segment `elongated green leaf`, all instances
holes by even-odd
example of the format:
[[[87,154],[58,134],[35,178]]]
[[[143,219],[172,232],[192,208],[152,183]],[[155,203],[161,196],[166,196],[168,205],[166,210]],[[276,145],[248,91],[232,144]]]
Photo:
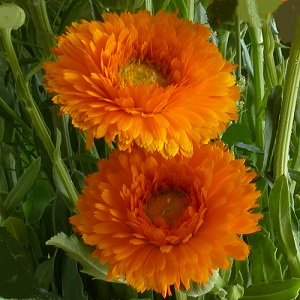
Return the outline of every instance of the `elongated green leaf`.
[[[46,244],[55,246],[60,248],[64,250],[69,256],[77,261],[81,264],[83,268],[81,271],[90,275],[97,279],[103,280],[107,280],[108,266],[100,264],[99,259],[94,258],[90,257],[93,251],[93,248],[88,246],[84,244],[74,235],[68,237],[65,233],[60,233],[50,239]],[[121,282],[120,280],[115,282]]]
[[[26,248],[28,247],[28,236],[26,228],[26,225],[23,220],[19,219],[20,218],[9,216],[3,223],[3,224],[10,233],[20,244]]]
[[[77,300],[88,300],[88,296],[84,293],[84,288],[80,275],[79,275],[77,266],[77,262],[66,256],[64,258],[62,269],[62,284],[63,296],[68,299]]]
[[[300,287],[300,279],[295,278],[293,279],[289,279],[282,281],[277,281],[272,283],[264,284],[251,285],[251,286],[245,289],[244,297],[240,299],[245,300],[289,300],[294,299],[297,297]]]
[[[53,279],[54,265],[54,259],[53,257],[50,259],[48,259],[39,264],[39,265],[34,275],[35,281],[40,287],[46,290],[48,290],[51,283],[52,277]]]
[[[0,271],[0,296],[7,298],[13,298],[18,297],[20,300],[23,296],[23,299],[29,295],[34,292],[32,282],[33,276],[30,272],[30,268],[28,264],[22,248],[20,245],[3,226],[0,230]],[[19,289],[15,288],[19,285]]]
[[[36,299],[59,300],[63,300],[63,298],[41,289],[36,284],[27,259],[21,246],[4,227],[0,227],[0,295],[0,299]]]
[[[268,98],[266,113],[266,124],[264,132],[264,136],[265,142],[264,153],[263,170],[266,170],[268,165],[270,165],[271,160],[273,155],[273,148],[277,130],[280,110],[281,106],[282,94],[282,86],[275,86],[272,90]]]
[[[280,250],[283,254],[288,264],[290,274],[295,277],[298,277],[300,273],[300,259],[299,242],[297,238],[292,229],[291,217],[290,208],[291,210],[290,201],[290,193],[288,185],[287,178],[283,175],[276,180],[274,185],[271,190],[270,197],[270,213],[274,228],[276,234],[278,239],[278,246]]]
[[[77,0],[75,1],[71,1],[71,3],[70,5],[63,15],[62,20],[60,24],[59,33],[62,33],[65,29],[65,27],[71,25],[71,23],[76,21],[79,19],[83,18],[83,14],[87,12],[87,10],[86,9],[89,4],[89,1],[83,0]]]
[[[276,249],[274,245],[270,239],[261,232],[256,233],[248,236],[248,241],[251,247],[251,253],[250,258],[252,269],[252,279],[254,284],[263,282],[266,283],[271,282],[277,280],[282,280],[282,274],[281,267],[279,262],[276,258]]]
[[[31,132],[31,129],[23,120],[15,111],[10,108],[4,100],[0,97],[0,107],[1,107],[0,111],[0,115],[4,118],[14,123],[15,122],[19,124],[29,133]]]
[[[5,203],[6,207],[8,211],[13,211],[24,199],[31,189],[39,173],[41,160],[38,158],[28,167],[19,179],[16,184],[10,192],[6,198]]]
[[[298,183],[299,185],[300,183],[300,171],[291,169],[289,169],[289,174],[291,178],[292,179]]]

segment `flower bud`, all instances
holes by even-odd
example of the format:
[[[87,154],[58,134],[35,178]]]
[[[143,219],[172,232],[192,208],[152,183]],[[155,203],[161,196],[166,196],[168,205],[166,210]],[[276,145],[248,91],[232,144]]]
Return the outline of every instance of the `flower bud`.
[[[16,30],[17,29],[23,25],[25,21],[25,13],[23,9],[13,3],[8,3],[0,5],[0,29],[12,29]]]

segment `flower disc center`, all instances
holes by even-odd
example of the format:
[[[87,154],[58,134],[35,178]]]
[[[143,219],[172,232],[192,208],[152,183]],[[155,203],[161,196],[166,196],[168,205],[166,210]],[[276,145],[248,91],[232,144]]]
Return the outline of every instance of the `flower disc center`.
[[[124,66],[119,71],[122,86],[124,87],[128,82],[135,87],[141,84],[149,85],[154,82],[158,83],[158,86],[162,87],[166,87],[168,84],[168,79],[163,76],[159,69],[149,62],[134,61]]]
[[[155,195],[152,195],[150,199],[146,202],[144,208],[147,215],[154,225],[158,226],[166,225],[169,227],[173,227],[177,220],[181,217],[189,203],[185,199],[185,193],[172,190],[170,190],[166,192],[161,192]]]

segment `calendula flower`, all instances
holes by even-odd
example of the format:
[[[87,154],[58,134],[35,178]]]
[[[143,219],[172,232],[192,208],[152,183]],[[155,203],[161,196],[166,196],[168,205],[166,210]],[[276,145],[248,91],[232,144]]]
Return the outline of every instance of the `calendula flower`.
[[[231,73],[235,67],[223,58],[215,45],[209,41],[210,33],[209,29],[199,23],[195,24],[179,18],[174,14],[161,12],[154,16],[145,10],[135,13],[103,14],[103,22],[98,21],[74,23],[68,28],[66,33],[57,38],[57,47],[51,50],[57,55],[58,61],[44,63],[46,90],[57,95],[53,98],[54,103],[59,104],[62,113],[71,115],[73,125],[87,132],[87,143],[89,147],[94,139],[104,137],[109,144],[117,137],[119,150],[130,149],[135,144],[151,152],[159,151],[166,157],[173,157],[179,152],[187,156],[192,156],[194,142],[206,143],[225,130],[230,120],[236,119],[236,102],[239,98],[239,90]]]
[[[89,175],[86,180],[86,185],[77,203],[79,214],[71,217],[70,221],[81,235],[85,243],[96,247],[93,256],[99,258],[102,264],[109,263],[108,280],[121,278],[141,292],[151,288],[164,296],[171,294],[170,286],[174,285],[177,291],[182,283],[189,290],[191,280],[200,284],[206,284],[213,270],[220,268],[226,269],[230,266],[229,257],[239,260],[245,259],[249,253],[249,246],[237,235],[252,233],[259,230],[258,221],[262,215],[253,213],[252,209],[257,207],[256,200],[260,195],[252,181],[256,174],[249,172],[242,159],[235,161],[232,153],[225,149],[221,141],[195,149],[193,156],[189,158],[179,155],[167,160],[157,152],[151,154],[140,148],[133,148],[131,153],[117,150],[112,153],[109,160],[100,160],[98,165],[100,172]]]

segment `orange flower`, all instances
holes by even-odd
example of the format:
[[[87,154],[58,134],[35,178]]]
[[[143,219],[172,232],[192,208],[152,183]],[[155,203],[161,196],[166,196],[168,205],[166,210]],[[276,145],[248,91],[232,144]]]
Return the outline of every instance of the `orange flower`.
[[[256,200],[260,195],[252,181],[256,174],[247,172],[248,168],[244,166],[244,160],[234,160],[233,156],[220,141],[197,148],[191,158],[178,155],[166,161],[158,152],[151,154],[140,148],[133,148],[131,153],[115,150],[109,160],[100,160],[98,165],[100,172],[89,175],[86,180],[86,185],[77,205],[79,213],[70,219],[75,228],[82,236],[85,243],[97,247],[92,256],[100,258],[101,263],[109,263],[108,280],[125,277],[126,282],[141,292],[152,288],[164,296],[171,293],[170,288],[172,284],[178,290],[181,283],[188,289],[192,280],[200,284],[207,283],[212,270],[219,268],[227,269],[230,265],[228,257],[240,260],[245,259],[249,253],[249,246],[239,238],[237,234],[248,234],[260,230],[257,224],[262,215],[252,213]]]
[[[192,156],[194,142],[206,143],[224,131],[230,120],[236,119],[236,102],[239,98],[239,89],[235,84],[235,79],[230,73],[235,67],[223,58],[215,45],[208,41],[211,32],[203,25],[176,18],[175,14],[160,12],[153,17],[146,11],[139,11],[138,13],[103,14],[104,22],[95,21],[89,22],[73,23],[66,33],[59,37],[57,47],[51,50],[58,56],[58,62],[48,62],[44,64],[46,82],[48,91],[57,95],[52,100],[61,107],[61,113],[71,114],[73,125],[88,133],[88,147],[92,143],[93,137],[98,138],[104,137],[109,144],[117,137],[119,150],[130,149],[135,144],[151,152],[157,150],[167,157],[173,157],[179,152],[186,156]]]

